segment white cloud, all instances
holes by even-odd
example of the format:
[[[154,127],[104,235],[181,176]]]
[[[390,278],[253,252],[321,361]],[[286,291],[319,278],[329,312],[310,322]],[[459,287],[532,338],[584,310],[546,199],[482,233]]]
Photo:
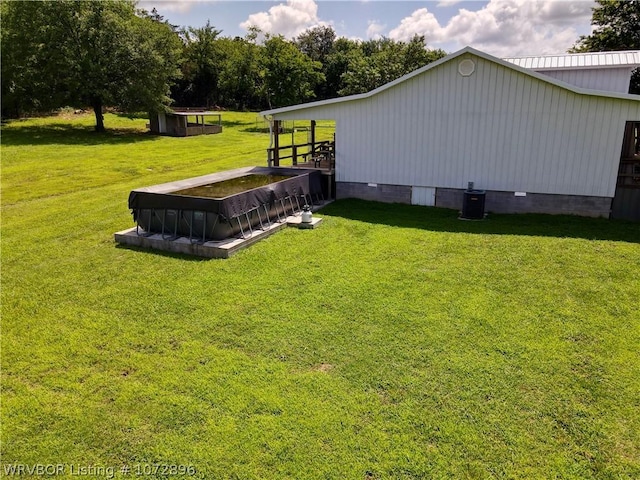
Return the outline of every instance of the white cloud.
[[[400,25],[389,32],[389,37],[396,40],[410,40],[415,34],[424,35],[428,44],[431,45],[440,41],[443,36],[444,30],[440,25],[435,15],[429,12],[427,8],[422,8],[413,12],[411,16],[402,19]]]
[[[314,0],[287,0],[286,4],[279,4],[270,8],[267,12],[260,12],[252,14],[239,26],[247,31],[252,26],[256,26],[265,33],[276,34],[280,34],[288,38],[294,37],[306,30],[315,26],[328,24],[319,20],[317,14],[318,7]]]
[[[380,39],[382,36],[382,32],[386,29],[386,25],[382,24],[376,20],[370,20],[368,23],[368,27],[366,32],[367,38],[374,39]]]
[[[574,0],[562,1],[552,1],[540,2],[539,11],[539,16],[534,20],[553,23],[557,25],[568,24],[574,23],[578,19],[591,19],[592,7],[595,6],[595,2],[586,0],[578,1]]]
[[[441,0],[437,5],[437,7],[446,7],[454,5],[459,3],[464,0]]]
[[[530,54],[562,53],[573,45],[579,36],[575,28],[576,23],[590,24],[592,1],[528,0],[490,0],[484,7],[476,11],[472,11],[462,8],[449,21],[446,25],[441,25],[433,14],[424,8],[414,11],[411,16],[404,18],[397,27],[390,31],[389,37],[398,40],[408,40],[415,34],[424,35],[429,47],[442,47],[448,50],[456,50],[468,45],[498,56]]]

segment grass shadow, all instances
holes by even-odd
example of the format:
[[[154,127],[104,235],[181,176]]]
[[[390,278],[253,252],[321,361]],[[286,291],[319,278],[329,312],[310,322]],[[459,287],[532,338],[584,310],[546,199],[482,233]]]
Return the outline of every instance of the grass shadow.
[[[253,126],[245,128],[241,130],[242,132],[251,133],[258,133],[269,134],[270,131],[268,127],[256,127],[254,124]]]
[[[113,116],[114,115],[120,118],[133,119],[142,119],[149,120],[149,114],[144,112],[135,112],[131,113],[117,112],[113,112]]]
[[[158,137],[145,131],[129,129],[112,128],[100,133],[94,131],[94,126],[79,126],[61,122],[49,124],[45,126],[21,126],[17,128],[2,128],[2,145],[11,146],[56,144],[65,145],[87,145],[124,144],[158,140]]]
[[[610,220],[602,218],[591,218],[568,215],[530,214],[491,214],[483,221],[466,221],[458,219],[458,211],[449,209],[384,203],[352,199],[335,201],[320,211],[323,215],[339,217],[365,222],[405,228],[413,228],[439,232],[539,236],[565,238],[577,238],[589,240],[604,240],[640,243],[640,223],[618,220]]]
[[[238,127],[242,126],[249,125],[252,123],[250,122],[234,120],[224,120],[224,117],[221,121],[221,125],[225,128],[234,127]]]
[[[202,257],[167,251],[150,248],[141,247],[132,245],[121,244],[117,244],[114,246],[118,249],[128,250],[151,255],[190,261],[193,262],[204,262],[214,260],[219,260],[221,259],[214,258]]]

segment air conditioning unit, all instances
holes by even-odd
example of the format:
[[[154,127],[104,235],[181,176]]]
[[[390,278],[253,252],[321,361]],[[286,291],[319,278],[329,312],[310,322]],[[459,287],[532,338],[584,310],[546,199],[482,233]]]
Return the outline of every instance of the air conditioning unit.
[[[485,208],[485,202],[486,192],[483,190],[477,190],[473,188],[473,182],[469,182],[467,190],[463,194],[463,202],[461,218],[473,220],[480,220],[484,218]]]

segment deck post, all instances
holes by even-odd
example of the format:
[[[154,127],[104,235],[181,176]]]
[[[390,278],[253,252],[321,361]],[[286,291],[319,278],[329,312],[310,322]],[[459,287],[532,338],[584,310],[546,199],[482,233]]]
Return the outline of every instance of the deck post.
[[[297,165],[297,145],[293,144],[295,145],[292,145],[292,163],[293,165]]]
[[[274,136],[273,157],[273,166],[279,166],[279,144],[280,120],[273,120],[273,132]]]
[[[315,149],[316,129],[316,122],[315,120],[311,120],[311,137],[310,141],[311,145],[311,151],[312,153]]]

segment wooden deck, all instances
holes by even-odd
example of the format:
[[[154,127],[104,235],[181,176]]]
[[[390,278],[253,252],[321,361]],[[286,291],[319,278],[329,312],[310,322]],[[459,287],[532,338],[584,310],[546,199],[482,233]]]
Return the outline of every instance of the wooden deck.
[[[326,187],[327,197],[330,199],[334,197],[335,169],[335,139],[331,140],[315,141],[314,121],[312,124],[312,129],[311,142],[299,144],[294,144],[282,146],[278,142],[279,134],[272,137],[274,145],[267,149],[268,159],[268,165],[278,167],[313,169],[320,171],[323,177],[323,181]],[[274,131],[279,131],[279,122],[274,120]]]
[[[324,141],[280,146],[276,140],[274,146],[267,149],[268,159],[269,166],[287,166],[333,170],[335,167],[335,141],[328,141]],[[279,138],[276,135],[274,139]],[[291,153],[287,155],[284,153]]]
[[[287,165],[287,167],[295,168],[316,169],[321,170],[327,172],[334,172],[334,166],[332,165],[330,160],[325,159],[317,162],[315,161],[299,162],[295,165]]]

